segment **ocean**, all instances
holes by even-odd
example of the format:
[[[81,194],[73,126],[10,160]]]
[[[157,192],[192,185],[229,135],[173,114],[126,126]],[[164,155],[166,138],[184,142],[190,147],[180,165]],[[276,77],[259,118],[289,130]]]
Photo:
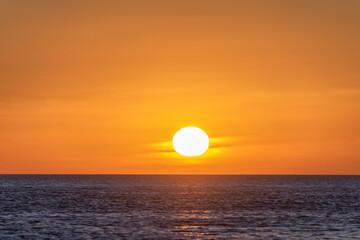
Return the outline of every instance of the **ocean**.
[[[291,239],[360,239],[360,176],[280,176],[224,175],[0,175],[0,240],[13,239]]]

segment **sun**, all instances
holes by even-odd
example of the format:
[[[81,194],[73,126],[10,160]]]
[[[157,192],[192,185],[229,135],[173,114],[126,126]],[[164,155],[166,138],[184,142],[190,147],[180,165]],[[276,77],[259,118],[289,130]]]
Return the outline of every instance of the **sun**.
[[[181,129],[174,135],[172,143],[173,143],[174,150],[181,155],[189,157],[192,157],[201,155],[206,152],[209,146],[209,138],[205,132],[199,128],[190,126],[192,127],[185,127]]]

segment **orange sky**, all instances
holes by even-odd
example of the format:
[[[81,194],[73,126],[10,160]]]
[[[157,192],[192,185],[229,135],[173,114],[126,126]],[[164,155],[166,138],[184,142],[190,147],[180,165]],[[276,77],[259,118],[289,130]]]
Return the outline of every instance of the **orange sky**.
[[[189,173],[210,174],[360,174],[360,0],[238,1],[185,0],[179,1],[22,1],[2,0],[0,7],[0,173],[36,173],[173,174]],[[192,158],[181,157],[173,152],[170,142],[176,130],[189,125],[200,127],[210,136],[210,149],[203,156]]]

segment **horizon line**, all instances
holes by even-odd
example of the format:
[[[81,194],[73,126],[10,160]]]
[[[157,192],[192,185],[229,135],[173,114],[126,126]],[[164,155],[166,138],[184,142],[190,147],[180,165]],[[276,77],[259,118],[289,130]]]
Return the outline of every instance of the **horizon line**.
[[[113,176],[115,175],[132,176],[182,176],[186,175],[191,176],[360,176],[360,174],[222,174],[224,173],[216,174],[201,174],[195,173],[165,174],[158,173],[150,174],[138,174],[128,173],[130,174],[118,173],[111,174],[103,173],[51,173],[0,173],[0,176],[9,175],[63,175],[94,175],[92,176],[98,175],[102,175],[102,176],[106,175]]]

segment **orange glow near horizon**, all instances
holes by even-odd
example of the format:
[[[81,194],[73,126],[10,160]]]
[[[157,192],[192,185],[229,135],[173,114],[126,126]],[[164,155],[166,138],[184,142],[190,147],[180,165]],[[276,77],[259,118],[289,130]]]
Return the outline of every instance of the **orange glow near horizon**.
[[[351,0],[297,1],[229,1],[170,1],[153,0],[132,2],[122,1],[1,1],[0,6],[0,153],[0,174],[287,174],[360,174],[360,47],[360,1]],[[188,158],[174,152],[171,142],[176,131],[187,126],[196,126],[204,130],[210,138],[210,147],[202,156]]]

